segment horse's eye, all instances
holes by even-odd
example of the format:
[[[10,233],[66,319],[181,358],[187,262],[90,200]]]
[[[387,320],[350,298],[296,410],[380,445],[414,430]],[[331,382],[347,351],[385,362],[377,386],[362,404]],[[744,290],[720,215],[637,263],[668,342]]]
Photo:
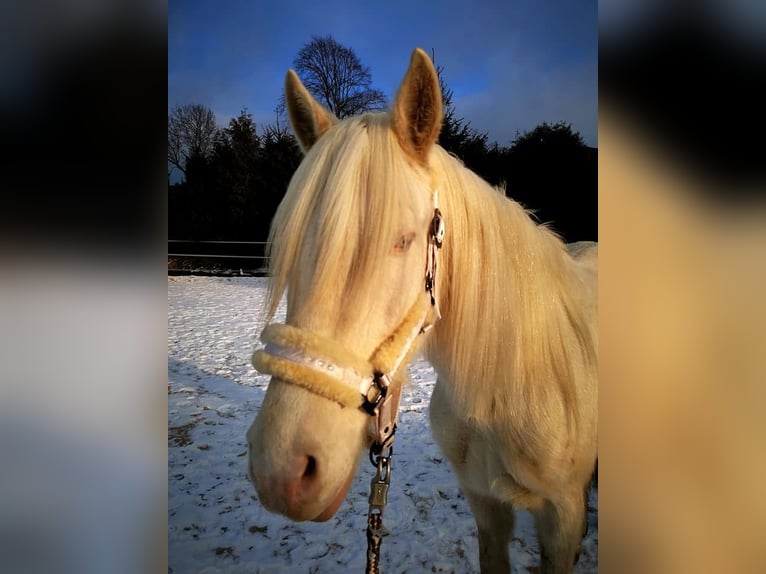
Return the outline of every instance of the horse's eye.
[[[414,231],[409,233],[405,234],[398,238],[394,246],[394,251],[397,252],[402,253],[407,251],[414,240],[415,235]]]

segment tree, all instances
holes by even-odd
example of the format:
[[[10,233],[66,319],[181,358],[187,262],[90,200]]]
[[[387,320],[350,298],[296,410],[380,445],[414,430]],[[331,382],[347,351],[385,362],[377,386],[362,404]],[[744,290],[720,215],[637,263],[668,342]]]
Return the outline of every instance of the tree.
[[[534,208],[539,220],[548,222],[569,241],[584,239],[595,239],[597,235],[597,150],[587,147],[579,133],[573,131],[570,125],[564,122],[551,124],[544,122],[533,129],[516,136],[509,150],[508,194],[526,206]]]
[[[320,37],[316,36],[300,50],[293,63],[293,67],[310,93],[340,119],[369,111],[376,111],[384,109],[388,103],[382,91],[371,87],[371,76],[370,69],[363,65],[353,50],[341,45],[329,35]],[[284,95],[278,107],[284,110]]]
[[[252,117],[245,107],[238,116],[230,120],[228,126],[220,131],[216,139],[213,155],[213,166],[218,197],[216,202],[219,212],[216,218],[221,227],[225,226],[237,231],[245,226],[248,213],[258,206],[256,199],[260,185],[260,143]]]
[[[214,113],[208,108],[199,104],[187,104],[174,107],[168,117],[168,142],[167,159],[169,164],[178,169],[186,176],[188,160],[193,156],[206,157],[212,152],[217,130]]]
[[[587,148],[580,134],[572,131],[571,125],[564,122],[558,122],[554,124],[550,124],[544,122],[532,130],[517,135],[512,143],[511,148],[514,152],[519,153],[534,149],[544,149],[560,151],[564,150],[568,151]]]
[[[443,111],[443,121],[438,142],[443,148],[459,157],[468,167],[492,182],[485,165],[487,157],[488,134],[480,132],[471,127],[470,121],[465,121],[464,117],[458,117],[453,101],[453,91],[448,87],[444,78],[444,66],[437,65],[436,69],[441,91]],[[433,52],[432,60],[436,61]]]

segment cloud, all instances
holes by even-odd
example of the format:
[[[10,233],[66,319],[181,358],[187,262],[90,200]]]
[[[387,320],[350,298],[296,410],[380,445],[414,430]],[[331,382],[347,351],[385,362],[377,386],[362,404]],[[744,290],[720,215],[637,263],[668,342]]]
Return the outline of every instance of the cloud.
[[[491,141],[496,141],[501,145],[506,145],[515,137],[517,130],[521,132],[529,130],[543,122],[553,123],[563,121],[572,125],[572,129],[579,132],[588,145],[597,146],[597,100],[598,90],[596,62],[583,61],[577,64],[549,68],[528,62],[514,62],[510,58],[504,67],[495,67],[498,72],[490,75],[486,89],[454,100],[458,115],[471,121],[472,127],[482,132],[488,132]]]

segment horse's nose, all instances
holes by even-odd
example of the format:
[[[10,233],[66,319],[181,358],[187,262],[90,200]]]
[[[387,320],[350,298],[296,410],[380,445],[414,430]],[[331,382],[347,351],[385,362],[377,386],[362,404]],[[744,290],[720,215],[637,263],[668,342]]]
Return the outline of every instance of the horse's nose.
[[[250,456],[250,474],[262,504],[269,509],[286,515],[291,518],[300,519],[306,519],[302,515],[302,510],[308,505],[315,501],[320,485],[320,467],[317,457],[311,454],[304,454],[283,457],[276,466],[267,464],[264,458],[256,456]]]

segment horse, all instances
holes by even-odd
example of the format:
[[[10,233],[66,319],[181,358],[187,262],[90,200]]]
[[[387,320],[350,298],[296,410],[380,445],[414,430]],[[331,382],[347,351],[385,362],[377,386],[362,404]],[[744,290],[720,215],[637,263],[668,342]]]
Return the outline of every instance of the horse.
[[[438,77],[429,56],[418,47],[414,52],[390,110],[339,120],[311,96],[292,69],[286,74],[285,93],[289,119],[304,156],[275,215],[270,232],[269,320],[286,293],[286,324],[266,326],[261,338],[268,343],[252,357],[257,369],[272,375],[263,403],[248,433],[249,473],[263,507],[297,521],[327,521],[344,500],[362,451],[375,442],[375,401],[364,396],[366,386],[396,395],[407,382],[406,365],[418,353],[424,353],[438,374],[430,405],[430,423],[437,444],[451,464],[477,523],[481,572],[510,572],[509,547],[516,509],[528,509],[533,516],[540,546],[542,572],[572,572],[585,530],[587,489],[597,463],[597,243],[583,242],[568,245],[547,226],[533,221],[528,211],[474,173],[436,143],[444,116]]]

